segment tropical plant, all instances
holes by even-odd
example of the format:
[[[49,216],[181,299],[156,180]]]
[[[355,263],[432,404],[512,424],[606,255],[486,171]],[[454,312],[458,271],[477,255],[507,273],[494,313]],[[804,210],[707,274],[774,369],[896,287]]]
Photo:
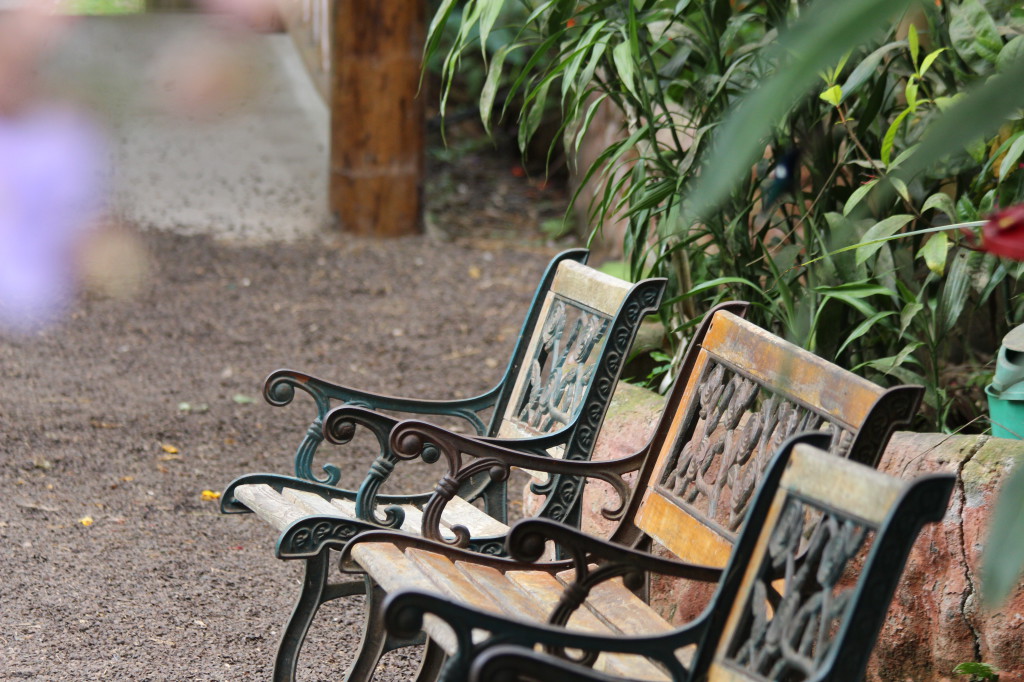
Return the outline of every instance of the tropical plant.
[[[437,49],[436,37],[458,5],[484,46],[504,5],[521,4],[529,13],[511,41],[481,55],[490,61],[479,104],[485,123],[497,112],[517,114],[521,147],[532,136],[548,99],[560,103],[566,147],[578,148],[599,107],[614,106],[625,121],[622,135],[582,175],[603,185],[589,211],[595,231],[612,215],[629,219],[623,249],[632,273],[669,275],[676,290],[661,314],[681,336],[701,313],[723,298],[750,297],[759,320],[795,341],[879,381],[923,382],[935,427],[949,429],[977,424],[975,404],[956,410],[966,380],[952,370],[965,363],[980,364],[1010,327],[1024,320],[1021,264],[986,251],[976,228],[994,210],[1024,201],[1024,8],[1012,0],[854,0],[844,2],[764,0],[443,0],[433,23],[428,51]],[[1021,465],[1006,482],[997,505],[989,542],[1005,550],[988,553],[983,571],[985,602],[996,605],[1016,586],[1024,560],[1024,469]],[[475,45],[464,27],[448,54],[444,77],[450,81],[462,53]],[[999,234],[1001,220],[987,222],[987,235]],[[519,100],[498,98],[501,83]],[[1024,240],[1024,220],[1008,229]],[[512,67],[509,55],[528,55]]]
[[[488,61],[488,74],[481,91],[480,112],[488,124],[497,112],[512,113],[499,91],[518,96],[519,139],[523,147],[535,131],[546,101],[557,99],[563,112],[563,138],[570,151],[578,147],[599,107],[615,106],[626,124],[622,136],[580,174],[603,185],[589,212],[596,229],[615,214],[630,221],[623,248],[633,275],[666,274],[676,287],[662,314],[680,340],[694,320],[722,298],[752,298],[759,320],[792,340],[881,381],[923,382],[934,423],[943,429],[961,426],[973,417],[971,406],[959,408],[951,371],[996,344],[1018,313],[1019,267],[972,250],[958,231],[922,232],[929,227],[977,220],[995,208],[1024,198],[1024,126],[1015,112],[1024,101],[1019,86],[1005,87],[1024,74],[1024,13],[1015,3],[966,0],[934,3],[882,0],[807,4],[781,0],[522,0],[446,0],[434,18],[432,37],[460,7],[462,32],[447,55],[445,78],[453,77],[460,56],[487,43],[506,4],[524,5],[529,13],[512,40],[481,52]],[[894,244],[876,238],[910,234]]]

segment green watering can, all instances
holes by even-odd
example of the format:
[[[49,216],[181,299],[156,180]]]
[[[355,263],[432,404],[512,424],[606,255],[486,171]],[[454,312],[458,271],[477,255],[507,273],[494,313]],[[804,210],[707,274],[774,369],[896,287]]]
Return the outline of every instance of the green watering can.
[[[985,388],[988,401],[993,436],[1016,439],[1024,439],[1024,324],[1013,329],[1004,337],[998,354],[993,382]]]

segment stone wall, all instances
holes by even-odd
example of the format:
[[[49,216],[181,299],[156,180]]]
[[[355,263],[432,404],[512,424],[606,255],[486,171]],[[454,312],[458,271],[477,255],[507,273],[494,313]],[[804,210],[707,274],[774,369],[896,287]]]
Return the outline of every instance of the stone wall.
[[[978,579],[988,525],[997,492],[1014,460],[1024,455],[1024,442],[981,436],[899,432],[894,435],[880,463],[880,470],[905,479],[942,470],[958,474],[957,487],[943,522],[925,529],[915,544],[871,661],[868,679],[883,682],[961,680],[968,678],[950,674],[958,662],[983,661],[1001,669],[1000,682],[1024,682],[1024,586],[1020,585],[1007,603],[992,612],[985,611],[980,604]],[[625,384],[617,390],[597,446],[597,459],[620,457],[638,450],[651,436],[663,402],[660,396]],[[651,602],[660,612],[678,623],[695,616],[711,594],[707,586],[653,583]],[[584,529],[605,536],[612,527],[598,512],[607,501],[607,493],[598,486],[588,486],[584,501]],[[523,507],[529,513],[531,502],[528,492]]]

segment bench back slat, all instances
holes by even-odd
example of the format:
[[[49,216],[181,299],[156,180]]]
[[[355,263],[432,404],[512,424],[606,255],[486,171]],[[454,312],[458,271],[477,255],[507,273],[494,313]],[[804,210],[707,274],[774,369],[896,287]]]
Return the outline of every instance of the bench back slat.
[[[713,319],[675,409],[668,409],[663,419],[673,420],[661,443],[655,443],[657,458],[654,474],[636,513],[636,526],[685,561],[724,566],[756,488],[774,452],[789,437],[801,431],[820,430],[831,434],[830,453],[846,457],[860,428],[891,431],[897,423],[909,421],[917,405],[907,414],[882,413],[875,408],[888,391],[773,335],[728,312],[718,312]]]
[[[544,297],[539,318],[525,351],[524,358],[497,427],[496,436],[503,438],[520,438],[546,434],[568,425],[579,414],[606,342],[611,322],[633,288],[631,284],[568,259],[559,263],[550,288]]]

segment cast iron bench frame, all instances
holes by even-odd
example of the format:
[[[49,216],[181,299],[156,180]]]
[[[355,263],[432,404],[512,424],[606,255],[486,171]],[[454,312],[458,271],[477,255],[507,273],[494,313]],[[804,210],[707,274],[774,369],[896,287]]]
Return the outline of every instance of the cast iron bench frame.
[[[348,569],[366,574],[367,614],[363,643],[347,679],[369,679],[383,651],[411,643],[384,633],[381,602],[386,593],[403,585],[390,582],[397,575],[395,557],[373,568],[355,550],[371,542],[439,554],[443,559],[510,573],[525,569],[523,562],[472,553],[464,535],[445,537],[437,522],[462,481],[485,472],[494,480],[504,480],[512,466],[599,480],[611,485],[622,502],[604,515],[619,522],[610,546],[641,553],[654,537],[674,550],[682,561],[724,566],[750,498],[775,448],[788,436],[807,429],[830,428],[830,451],[874,466],[893,430],[914,417],[922,395],[921,387],[901,386],[885,390],[722,310],[706,319],[707,333],[690,349],[651,442],[642,451],[621,460],[596,462],[556,460],[511,450],[416,421],[402,422],[390,434],[390,448],[401,459],[443,460],[447,471],[424,510],[422,537],[383,531],[361,534],[344,552],[357,560]],[[342,549],[346,541],[310,532],[300,504],[291,506],[297,518],[279,528],[278,557],[320,561],[326,586],[326,548]],[[667,479],[652,479],[655,469],[678,463],[682,454],[690,488],[711,501],[708,516],[688,502],[668,501],[674,494],[663,495]],[[446,654],[429,640],[421,674],[426,679],[437,672]],[[551,581],[573,563],[561,560],[528,570],[547,572]],[[294,551],[295,528],[302,529],[303,553]],[[643,505],[653,489],[661,501]],[[665,513],[673,508],[686,508],[684,515]],[[638,471],[635,482],[627,482],[625,475]],[[682,522],[685,533],[673,530]]]
[[[592,591],[599,585],[593,576],[621,576],[634,582],[647,570],[705,580],[713,574],[720,580],[714,597],[698,618],[675,629],[657,614],[647,614],[651,632],[639,635],[597,634],[514,620],[432,592],[403,589],[388,596],[383,611],[390,633],[407,637],[426,626],[436,642],[447,640],[454,656],[440,674],[445,681],[502,682],[553,680],[560,682],[668,679],[677,681],[752,682],[778,679],[853,682],[861,679],[912,545],[923,525],[942,520],[957,478],[952,474],[928,475],[906,482],[811,446],[828,440],[817,434],[791,439],[769,466],[727,566],[721,572],[677,561],[655,566],[650,555],[631,556],[627,550],[600,543],[572,529],[556,527],[542,520],[525,520],[515,525],[509,539],[512,557],[527,563],[538,559],[546,541],[553,540],[571,549],[580,591]],[[587,606],[612,618],[623,611],[615,594],[594,592]],[[610,668],[618,660],[625,674],[613,675],[590,668],[599,662]],[[661,670],[643,671],[639,663],[657,663]],[[575,594],[558,606],[577,604]],[[573,584],[564,593],[572,596]]]
[[[631,284],[584,266],[588,251],[574,248],[553,258],[541,281],[503,379],[491,390],[472,398],[449,401],[415,400],[373,394],[332,384],[292,370],[276,370],[266,381],[264,393],[271,405],[289,404],[297,387],[312,396],[318,412],[298,448],[295,461],[297,477],[263,473],[245,475],[232,481],[221,496],[221,510],[226,513],[256,512],[284,533],[276,546],[279,558],[306,559],[306,573],[295,609],[284,633],[275,664],[275,679],[293,680],[298,654],[310,625],[321,604],[341,596],[363,593],[365,581],[329,584],[329,550],[322,547],[325,540],[343,541],[367,530],[398,527],[414,533],[421,525],[421,509],[435,494],[379,495],[379,491],[400,460],[387,439],[398,418],[376,410],[462,417],[483,440],[557,461],[589,460],[615,386],[644,316],[657,312],[666,282],[658,277]],[[457,535],[476,551],[503,554],[508,506],[506,480],[483,471],[468,475],[446,490],[451,507],[437,522],[449,522],[445,536]],[[341,468],[325,463],[326,479],[314,480],[312,458],[324,437],[336,444],[348,443],[359,426],[370,430],[381,448],[357,491],[338,488]],[[553,472],[546,480],[533,483],[532,489],[545,498],[537,516],[578,525],[581,480]],[[480,414],[489,409],[492,417],[486,426]],[[482,511],[470,503],[481,499]]]

